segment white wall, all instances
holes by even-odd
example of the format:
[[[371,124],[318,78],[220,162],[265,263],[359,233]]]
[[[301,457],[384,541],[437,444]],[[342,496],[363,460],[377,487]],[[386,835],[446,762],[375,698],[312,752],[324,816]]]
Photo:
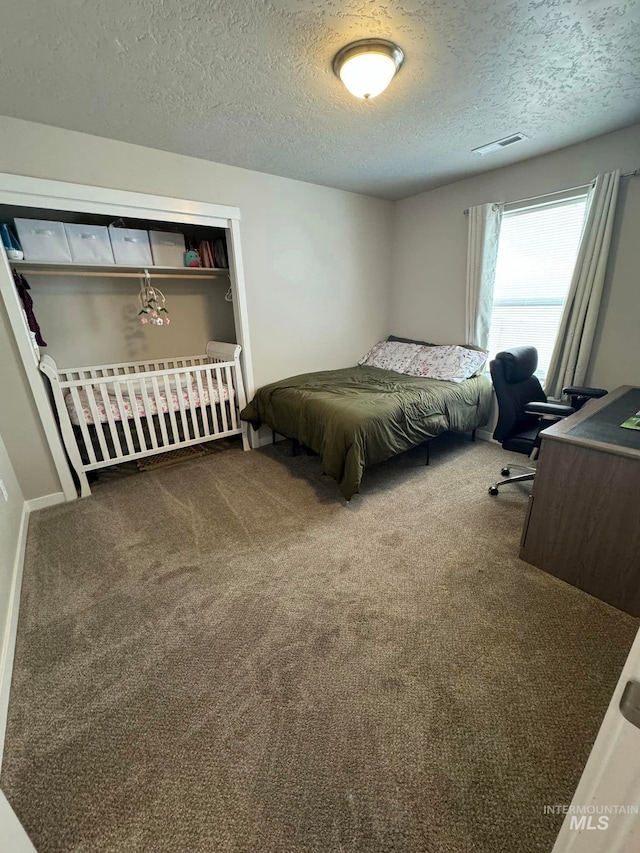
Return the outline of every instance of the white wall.
[[[293,373],[352,365],[370,346],[387,332],[389,288],[392,273],[391,244],[394,206],[391,202],[36,124],[0,116],[0,171],[4,172],[231,205],[240,207],[250,330],[257,386]],[[1,424],[27,499],[59,491],[60,487],[50,469],[47,452],[31,424],[29,440],[22,441],[17,428],[29,417],[24,405]],[[9,368],[14,383],[19,372],[13,363]],[[32,469],[41,473],[34,478]]]
[[[555,152],[408,198],[396,204],[394,252],[395,261],[391,310],[391,331],[396,334],[444,343],[464,341],[467,224],[464,209],[476,204],[494,201],[512,201],[587,183],[598,173],[620,167],[624,172],[640,168],[640,129],[638,125]],[[640,384],[640,280],[638,276],[640,225],[640,178],[629,178],[622,181],[600,321],[588,376],[589,383],[611,389],[621,384]]]

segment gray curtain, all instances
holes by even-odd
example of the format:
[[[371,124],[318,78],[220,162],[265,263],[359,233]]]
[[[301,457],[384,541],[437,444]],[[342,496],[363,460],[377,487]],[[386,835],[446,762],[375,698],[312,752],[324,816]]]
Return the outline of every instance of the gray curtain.
[[[609,173],[598,175],[589,194],[588,205],[575,268],[546,380],[545,393],[553,398],[560,399],[563,387],[584,384],[598,318],[610,245],[620,178],[620,169]]]
[[[503,205],[493,203],[474,206],[469,209],[469,221],[466,286],[466,343],[485,349],[488,345],[499,238]]]

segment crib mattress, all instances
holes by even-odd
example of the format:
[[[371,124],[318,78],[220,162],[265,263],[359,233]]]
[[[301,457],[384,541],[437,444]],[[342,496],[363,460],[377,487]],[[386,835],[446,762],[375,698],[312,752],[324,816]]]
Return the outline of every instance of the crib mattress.
[[[154,395],[148,392],[149,410],[145,409],[144,397],[141,390],[135,394],[132,405],[126,388],[122,389],[123,406],[121,406],[115,394],[110,392],[107,396],[112,416],[115,421],[134,418],[135,412],[141,417],[172,411],[180,412],[179,393],[181,393],[185,409],[192,408],[188,390],[183,387],[180,392],[175,389],[167,393],[160,382],[159,409]],[[214,384],[212,398],[207,383],[203,381],[203,394],[201,400],[198,386],[195,382],[190,388],[194,408],[220,403],[220,392]],[[81,388],[78,393],[83,422],[92,425],[95,421],[86,390]],[[81,421],[70,390],[66,389],[65,402],[72,424],[80,425]],[[107,408],[104,403],[100,390],[96,385],[95,392],[95,403],[100,423],[108,422]],[[222,401],[233,399],[235,391],[221,382]]]

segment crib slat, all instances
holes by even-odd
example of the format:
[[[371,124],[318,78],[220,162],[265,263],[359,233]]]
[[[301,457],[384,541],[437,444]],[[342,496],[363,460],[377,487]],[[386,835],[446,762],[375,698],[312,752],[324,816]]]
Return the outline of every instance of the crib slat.
[[[232,429],[237,429],[236,405],[235,404],[236,397],[233,392],[235,387],[232,377],[231,369],[228,365],[225,369],[226,383],[228,391],[229,408],[231,417]]]
[[[93,424],[95,428],[101,450],[103,460],[108,460],[110,457],[105,437],[103,423],[99,412],[95,395],[95,386],[89,383],[85,388],[93,420]]]
[[[199,370],[195,373],[202,418],[202,424],[205,435],[210,435],[212,430],[210,423],[210,411],[211,407],[205,404],[205,400],[204,389],[202,379],[202,371]]]
[[[128,453],[131,454],[135,453],[135,448],[133,444],[129,422],[119,381],[114,381],[114,390],[121,418],[121,422],[123,429],[127,446]]]
[[[212,368],[210,365],[206,372],[206,376],[209,395],[211,416],[212,420],[213,434],[217,435],[220,431],[216,400],[215,392],[212,379]]]
[[[82,435],[90,463],[94,463],[97,461],[93,445],[87,425],[78,390],[76,387],[71,387],[70,390]]]
[[[74,406],[78,414],[75,442],[71,423],[65,440],[71,459],[77,459],[76,469],[80,477],[85,472],[176,447],[186,446],[240,431],[239,413],[244,398],[235,386],[243,382],[237,366],[237,348],[233,354],[234,360],[201,355],[154,362],[83,366],[59,370],[54,378],[66,388],[69,402],[68,411],[62,394],[56,404],[61,411],[61,418],[67,425]],[[86,464],[79,458],[77,446],[84,442]],[[81,400],[85,403],[86,415],[80,416],[83,411]]]
[[[221,368],[216,366],[215,370],[216,376],[216,380],[219,398],[219,402],[222,421],[223,429],[224,433],[228,431],[228,422],[226,410],[226,405],[224,399],[222,376]]]
[[[183,431],[183,440],[185,441],[190,438],[183,394],[181,373],[174,374],[176,382],[176,390]]]
[[[153,396],[158,414],[158,422],[160,425],[160,431],[162,434],[162,446],[165,447],[171,443],[167,434],[167,422],[164,414],[162,410],[162,394],[161,394],[157,376],[151,376],[151,384],[153,388]],[[171,396],[167,401],[167,409],[171,404]]]
[[[193,374],[189,372],[185,374],[185,381],[187,385],[187,393],[189,404],[189,414],[193,428],[193,438],[200,438],[201,436],[193,393]]]
[[[107,420],[115,453],[115,457],[110,457],[116,459],[124,456],[117,429],[115,419],[112,411],[108,393],[106,387],[106,382],[103,382],[98,385],[106,413]]]
[[[167,441],[168,446],[176,444],[180,441],[180,437],[178,433],[178,424],[176,420],[176,414],[173,405],[173,399],[169,377],[165,374],[162,378],[162,385],[164,389],[165,398],[167,403],[167,413],[169,416],[169,422],[171,425],[171,435]],[[162,415],[163,419],[166,425],[166,421]]]
[[[126,384],[127,392],[138,439],[140,452],[148,449],[148,444],[144,432],[138,408],[138,403],[132,381],[127,379]]]
[[[149,433],[149,437],[153,449],[157,449],[158,445],[157,436],[155,426],[153,419],[152,408],[150,399],[147,387],[146,380],[139,381],[141,399],[143,404],[144,414],[147,424]],[[154,381],[152,378],[152,386]]]

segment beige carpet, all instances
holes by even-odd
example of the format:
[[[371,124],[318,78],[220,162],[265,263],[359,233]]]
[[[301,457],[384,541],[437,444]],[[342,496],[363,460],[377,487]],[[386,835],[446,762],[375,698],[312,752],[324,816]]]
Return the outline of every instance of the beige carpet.
[[[550,850],[560,819],[543,815],[543,805],[569,802],[636,628],[637,621],[519,561],[516,556],[526,502],[526,487],[505,489],[496,500],[485,493],[508,455],[495,446],[449,435],[433,443],[429,468],[420,449],[369,470],[360,493],[347,508],[313,456],[289,457],[289,443],[246,454],[236,448],[173,468],[102,482],[91,499],[39,512],[31,518],[2,786],[39,851],[255,851],[259,853],[478,853],[530,853]]]

